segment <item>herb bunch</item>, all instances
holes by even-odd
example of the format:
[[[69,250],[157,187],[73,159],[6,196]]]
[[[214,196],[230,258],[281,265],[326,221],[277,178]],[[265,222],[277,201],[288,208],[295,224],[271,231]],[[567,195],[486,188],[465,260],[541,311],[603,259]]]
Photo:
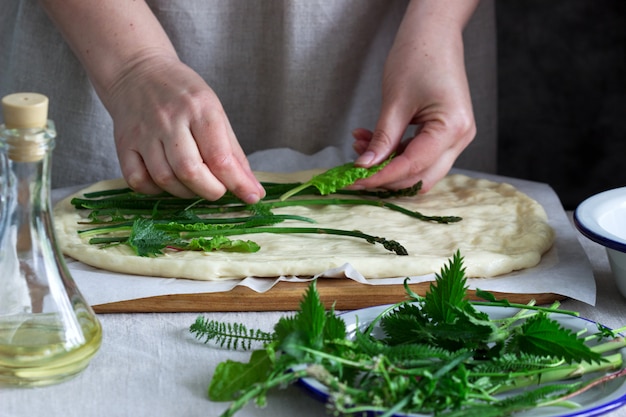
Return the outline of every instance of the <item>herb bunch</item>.
[[[227,251],[252,253],[260,250],[259,245],[250,240],[233,239],[232,236],[266,233],[285,234],[289,233],[306,234],[321,234],[363,239],[372,244],[379,244],[386,249],[399,255],[407,255],[406,249],[396,241],[354,230],[342,230],[311,225],[286,226],[278,224],[289,221],[311,224],[316,221],[309,217],[287,214],[276,214],[271,211],[276,208],[295,206],[348,205],[368,205],[396,211],[419,220],[437,223],[454,223],[462,219],[454,216],[427,216],[415,211],[411,211],[384,199],[418,194],[421,183],[406,189],[395,191],[352,191],[342,189],[358,179],[370,176],[382,169],[387,162],[367,169],[358,167],[351,163],[332,168],[304,183],[263,183],[267,196],[259,203],[251,205],[245,204],[229,193],[217,201],[178,198],[166,193],[154,195],[136,193],[127,188],[89,193],[80,198],[70,200],[75,209],[90,210],[89,221],[90,228],[78,232],[82,237],[89,237],[89,243],[104,246],[122,244],[128,244],[138,256],[156,256],[162,254],[164,250]],[[337,194],[337,198],[324,198],[330,194]]]
[[[462,259],[458,251],[441,271],[425,296],[416,295],[405,282],[407,300],[391,306],[370,323],[362,323],[350,336],[342,318],[331,309],[326,311],[313,282],[307,290],[295,315],[281,318],[270,332],[251,330],[239,325],[235,331],[228,331],[228,326],[200,317],[189,328],[199,339],[221,346],[251,348],[256,342],[259,347],[252,352],[249,362],[243,363],[229,360],[218,364],[208,390],[209,398],[214,401],[233,401],[222,416],[231,416],[252,400],[263,407],[269,390],[295,382],[302,378],[315,378],[328,388],[328,410],[335,414],[352,415],[369,412],[389,416],[399,413],[428,413],[440,416],[506,416],[539,406],[576,407],[575,395],[606,381],[626,375],[619,351],[626,343],[618,334],[600,325],[597,333],[589,335],[578,334],[564,327],[555,319],[556,315],[577,313],[560,310],[557,302],[549,307],[513,304],[505,300],[496,300],[491,293],[477,292],[485,297],[485,302],[468,302]],[[506,309],[505,318],[491,318],[481,310],[482,305]]]

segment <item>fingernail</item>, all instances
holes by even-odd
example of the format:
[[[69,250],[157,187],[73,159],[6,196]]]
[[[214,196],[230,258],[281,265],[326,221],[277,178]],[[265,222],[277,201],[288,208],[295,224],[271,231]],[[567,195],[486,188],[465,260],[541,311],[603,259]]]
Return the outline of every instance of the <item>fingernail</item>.
[[[371,151],[366,151],[358,157],[355,163],[361,165],[369,165],[373,160],[375,156],[375,154]]]
[[[260,199],[259,195],[254,193],[251,193],[244,197],[243,201],[248,204],[252,204],[257,203]]]

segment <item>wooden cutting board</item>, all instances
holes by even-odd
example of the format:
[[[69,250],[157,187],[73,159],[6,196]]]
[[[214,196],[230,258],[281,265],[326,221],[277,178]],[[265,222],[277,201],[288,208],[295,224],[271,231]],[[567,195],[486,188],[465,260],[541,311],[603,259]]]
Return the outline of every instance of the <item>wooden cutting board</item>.
[[[301,283],[279,282],[270,290],[264,293],[258,293],[246,287],[236,287],[229,292],[213,293],[181,294],[151,297],[92,306],[97,313],[136,313],[159,312],[215,312],[254,311],[288,311],[297,310],[303,295],[310,283]],[[406,293],[403,285],[366,285],[347,279],[320,278],[317,282],[317,288],[321,299],[327,308],[334,306],[336,310],[353,310],[378,305],[395,303],[406,298]],[[497,298],[519,303],[526,303],[534,299],[539,304],[548,304],[566,297],[554,294],[528,294],[494,293]],[[430,286],[429,282],[410,284],[410,289],[423,296]],[[468,291],[470,299],[476,299],[474,291]]]

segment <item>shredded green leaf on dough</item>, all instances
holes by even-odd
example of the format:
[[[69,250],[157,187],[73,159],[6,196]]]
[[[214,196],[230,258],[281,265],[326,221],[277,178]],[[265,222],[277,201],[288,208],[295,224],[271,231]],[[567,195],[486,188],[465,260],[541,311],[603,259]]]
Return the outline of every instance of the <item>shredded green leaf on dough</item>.
[[[327,195],[335,192],[354,183],[359,179],[368,178],[381,170],[391,161],[392,156],[382,163],[368,168],[355,166],[353,162],[334,167],[313,177],[308,181],[284,193],[279,199],[283,201],[311,186],[317,188],[321,195]]]

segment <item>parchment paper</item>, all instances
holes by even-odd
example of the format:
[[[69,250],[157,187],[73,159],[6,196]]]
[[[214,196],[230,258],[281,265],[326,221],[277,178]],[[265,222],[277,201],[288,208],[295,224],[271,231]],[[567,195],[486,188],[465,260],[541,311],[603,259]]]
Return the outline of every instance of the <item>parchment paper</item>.
[[[595,281],[589,261],[566,214],[558,197],[552,188],[547,184],[464,170],[455,169],[451,172],[511,184],[539,202],[547,212],[550,225],[556,230],[556,241],[551,250],[545,254],[539,266],[495,278],[467,280],[470,288],[509,293],[555,293],[595,306],[596,294]],[[219,292],[228,291],[239,285],[244,285],[257,292],[269,291],[278,281],[307,281],[321,276],[328,277],[346,278],[371,285],[396,283],[401,285],[405,277],[378,279],[366,279],[349,265],[332,270],[320,272],[316,277],[279,277],[274,279],[249,277],[241,280],[206,281],[125,275],[97,269],[66,257],[69,269],[80,290],[91,305],[96,305],[162,295]],[[331,147],[311,156],[285,148],[262,151],[248,156],[254,170],[270,172],[288,172],[316,168],[328,168],[350,160],[337,149]],[[73,187],[53,191],[53,202],[57,201],[84,187]],[[434,281],[434,274],[411,278],[411,282]]]

